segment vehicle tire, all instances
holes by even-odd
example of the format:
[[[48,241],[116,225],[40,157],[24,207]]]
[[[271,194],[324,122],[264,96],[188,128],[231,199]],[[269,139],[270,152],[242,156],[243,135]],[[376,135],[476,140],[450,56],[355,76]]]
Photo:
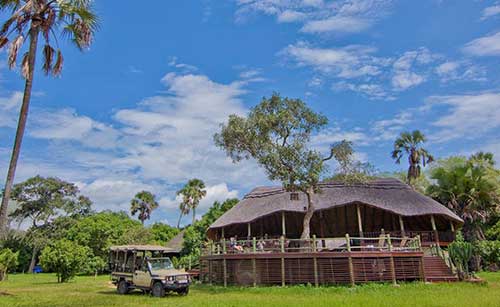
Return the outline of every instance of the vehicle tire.
[[[189,292],[189,287],[188,287],[181,289],[177,291],[178,294],[182,296],[186,296]]]
[[[165,290],[162,283],[159,281],[158,281],[153,284],[152,290],[151,292],[154,297],[164,297],[165,295]]]
[[[122,279],[121,279],[118,284],[117,287],[117,291],[118,293],[123,295],[129,293],[129,284],[126,280]]]

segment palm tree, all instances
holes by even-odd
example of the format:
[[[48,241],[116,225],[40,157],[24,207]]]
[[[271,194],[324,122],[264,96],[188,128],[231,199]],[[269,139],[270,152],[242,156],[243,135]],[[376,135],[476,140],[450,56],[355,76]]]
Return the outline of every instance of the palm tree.
[[[178,229],[180,229],[180,224],[181,220],[184,215],[188,215],[190,213],[190,209],[189,200],[187,197],[183,196],[183,200],[182,201],[179,205],[180,214],[177,226]]]
[[[489,153],[478,153],[468,158],[462,157],[450,157],[444,160],[440,160],[430,171],[430,178],[434,181],[427,189],[427,194],[448,207],[464,220],[464,224],[462,230],[465,240],[472,243],[484,240],[485,236],[483,231],[485,224],[491,216],[495,214],[500,205],[500,170],[496,169],[494,165],[493,155]],[[472,262],[474,271],[480,268],[480,259],[475,255]]]
[[[136,213],[138,213],[138,218],[144,226],[144,221],[150,218],[152,211],[158,207],[158,203],[156,202],[155,197],[151,192],[145,191],[141,191],[135,195],[131,202],[131,206],[130,208],[132,216],[135,216]]]
[[[394,149],[391,154],[393,159],[395,159],[398,165],[401,161],[402,157],[406,154],[408,157],[409,169],[408,167],[407,180],[408,184],[411,184],[412,179],[416,179],[420,177],[421,171],[421,162],[424,168],[426,165],[434,160],[433,156],[428,151],[422,147],[426,140],[425,136],[418,130],[416,130],[411,133],[407,132],[402,132],[399,138],[396,139],[394,143]]]
[[[9,15],[7,20],[0,29],[0,50],[9,43],[8,64],[11,69],[15,68],[18,56],[25,42],[29,40],[29,45],[21,60],[21,72],[25,80],[24,94],[13,148],[0,209],[0,232],[3,233],[7,223],[7,209],[27,119],[34,75],[34,70],[39,36],[44,40],[43,53],[44,58],[43,69],[46,75],[51,74],[55,76],[60,75],[63,65],[63,57],[55,35],[58,32],[66,36],[81,50],[88,48],[92,42],[93,36],[98,26],[98,19],[92,10],[92,0],[0,0],[0,11],[9,11]],[[55,43],[57,50],[53,48],[52,39]]]
[[[192,224],[195,224],[196,209],[199,204],[200,200],[206,195],[205,185],[203,181],[199,179],[191,179],[182,189],[177,192],[178,195],[183,195],[184,201],[187,207],[191,210],[193,215],[192,220]]]

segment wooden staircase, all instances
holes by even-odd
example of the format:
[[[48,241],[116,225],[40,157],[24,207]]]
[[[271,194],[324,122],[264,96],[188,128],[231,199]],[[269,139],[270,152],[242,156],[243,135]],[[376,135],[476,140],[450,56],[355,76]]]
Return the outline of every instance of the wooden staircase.
[[[451,268],[446,265],[445,261],[441,257],[437,256],[424,256],[424,265],[425,277],[426,281],[431,282],[454,282],[458,281],[458,277],[454,274]]]

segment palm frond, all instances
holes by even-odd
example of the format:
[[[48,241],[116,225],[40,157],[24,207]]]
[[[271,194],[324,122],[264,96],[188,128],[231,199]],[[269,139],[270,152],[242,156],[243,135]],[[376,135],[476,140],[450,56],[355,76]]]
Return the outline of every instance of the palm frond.
[[[50,45],[46,44],[43,49],[44,59],[43,69],[46,75],[48,75],[52,70],[52,66],[54,55],[54,50]]]
[[[10,68],[12,69],[16,66],[16,62],[19,50],[22,45],[24,41],[24,39],[23,35],[18,35],[15,40],[11,42],[8,59],[8,63]]]
[[[58,76],[61,74],[63,66],[64,60],[62,53],[60,50],[57,50],[57,56],[56,61],[52,70],[52,72],[54,76]]]
[[[27,79],[29,78],[29,54],[27,51],[23,56],[21,69],[21,73],[24,78]]]

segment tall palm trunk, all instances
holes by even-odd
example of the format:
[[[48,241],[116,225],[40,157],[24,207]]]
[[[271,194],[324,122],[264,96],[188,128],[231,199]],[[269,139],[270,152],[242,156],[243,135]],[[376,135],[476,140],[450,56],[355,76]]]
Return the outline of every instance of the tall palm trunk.
[[[180,229],[180,225],[183,214],[182,210],[181,212],[178,220],[177,227],[177,229]]]
[[[300,238],[303,239],[309,239],[310,237],[310,222],[314,214],[315,208],[315,202],[314,197],[315,193],[313,188],[309,188],[306,192],[306,194],[308,202],[308,208],[303,220],[303,230]]]
[[[9,200],[14,179],[22,142],[25,130],[29,108],[29,105],[31,97],[34,72],[38,38],[40,29],[39,26],[31,27],[30,34],[30,41],[28,57],[28,75],[26,79],[23,99],[19,117],[17,129],[12,153],[8,171],[2,200],[0,210],[0,234],[5,234],[7,226],[7,213]]]
[[[192,221],[192,225],[194,225],[195,221],[196,218],[195,213],[196,208],[194,206],[192,209],[193,214]]]

